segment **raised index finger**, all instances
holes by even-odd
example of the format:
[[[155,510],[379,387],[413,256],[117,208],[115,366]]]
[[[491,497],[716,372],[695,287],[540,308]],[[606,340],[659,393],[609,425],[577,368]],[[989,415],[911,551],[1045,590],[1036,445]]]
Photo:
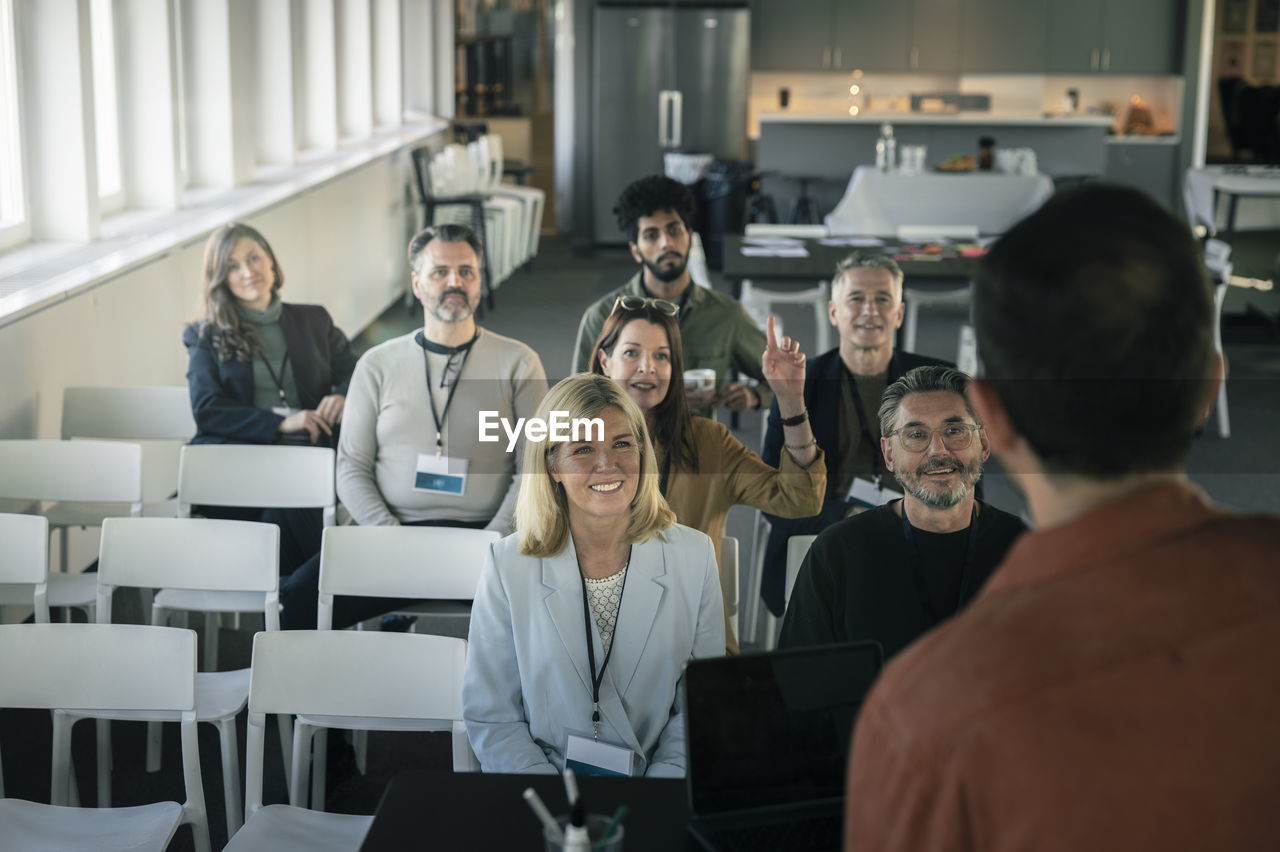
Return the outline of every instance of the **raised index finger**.
[[[766,330],[767,346],[770,350],[774,350],[778,349],[778,344],[776,339],[775,326],[775,318],[771,313],[767,318],[767,326]]]

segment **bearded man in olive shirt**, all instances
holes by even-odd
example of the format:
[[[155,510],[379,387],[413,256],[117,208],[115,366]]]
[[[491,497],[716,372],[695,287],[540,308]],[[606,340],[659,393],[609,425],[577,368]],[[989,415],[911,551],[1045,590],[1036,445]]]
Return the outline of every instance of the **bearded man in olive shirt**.
[[[632,256],[642,266],[626,284],[594,302],[582,315],[576,339],[573,372],[591,372],[598,337],[619,296],[668,300],[677,306],[686,370],[701,368],[715,370],[717,389],[704,393],[688,393],[688,401],[694,413],[710,416],[712,407],[725,407],[735,411],[768,407],[774,398],[761,370],[760,353],[767,348],[764,333],[737,300],[693,282],[687,265],[692,239],[693,194],[687,186],[665,176],[648,176],[625,187],[614,210],[620,230],[627,235]],[[755,387],[726,379],[729,368],[756,381]]]
[[[854,735],[847,793],[846,850],[1039,850],[1233,850],[1275,848],[1280,830],[1280,598],[1280,517],[1237,515],[1214,507],[1184,474],[1193,439],[1215,398],[1224,366],[1212,343],[1213,296],[1199,249],[1186,225],[1137,190],[1097,183],[1056,195],[994,245],[975,278],[975,327],[986,374],[970,384],[969,396],[997,455],[1026,496],[1037,529],[1022,536],[967,609],[902,652],[885,670],[862,710]]]

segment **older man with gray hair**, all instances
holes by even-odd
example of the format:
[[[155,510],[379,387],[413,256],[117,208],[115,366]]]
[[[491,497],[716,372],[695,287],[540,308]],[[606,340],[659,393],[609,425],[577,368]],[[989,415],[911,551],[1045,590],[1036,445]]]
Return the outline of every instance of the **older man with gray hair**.
[[[884,389],[916,366],[949,365],[942,360],[894,350],[895,333],[904,320],[903,271],[892,258],[879,254],[854,252],[836,266],[828,308],[829,318],[839,335],[839,346],[808,361],[803,395],[807,412],[784,422],[775,403],[770,412],[762,459],[776,467],[783,448],[783,428],[807,417],[819,446],[824,450],[827,468],[827,491],[820,515],[797,520],[768,516],[772,529],[766,552],[761,594],[770,611],[780,617],[784,609],[786,540],[794,535],[816,534],[852,512],[874,507],[901,495],[891,487],[880,448],[880,426],[874,415]]]
[[[974,490],[990,451],[988,439],[964,394],[969,378],[958,370],[940,366],[915,367],[885,390],[879,406],[880,441],[886,469],[894,475],[904,491],[903,498],[840,521],[817,537],[801,569],[782,627],[779,647],[821,644],[870,639],[880,642],[888,658],[959,609],[976,594],[1025,527],[1018,518],[975,499]]]

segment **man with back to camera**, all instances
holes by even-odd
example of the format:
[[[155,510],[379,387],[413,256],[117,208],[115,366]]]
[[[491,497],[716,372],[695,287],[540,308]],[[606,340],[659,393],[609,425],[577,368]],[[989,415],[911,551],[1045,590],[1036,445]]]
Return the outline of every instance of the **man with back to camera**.
[[[1020,519],[975,498],[974,491],[989,453],[988,439],[964,395],[969,376],[945,366],[917,367],[885,389],[878,411],[884,463],[902,487],[905,497],[842,520],[820,534],[807,554],[787,608],[778,643],[780,648],[864,640],[878,640],[887,659],[942,621],[956,613],[977,593],[1025,527]]]
[[[413,291],[423,305],[424,328],[373,347],[359,359],[350,383],[337,457],[337,493],[358,525],[414,524],[492,529],[505,535],[513,529],[518,480],[517,455],[506,451],[506,441],[479,442],[478,412],[493,411],[510,422],[533,416],[548,387],[538,354],[525,344],[477,326],[473,315],[481,297],[480,262],[482,247],[478,236],[467,226],[448,224],[426,228],[412,239],[408,251]],[[314,628],[316,620],[318,557],[292,574],[282,588],[282,628]],[[393,609],[398,602],[374,598],[338,598],[335,602],[335,629]]]
[[[829,317],[839,336],[839,346],[807,362],[804,392],[806,411],[784,423],[776,404],[770,410],[762,457],[768,464],[777,466],[783,446],[783,428],[807,416],[819,446],[824,449],[827,467],[827,489],[821,513],[809,519],[787,519],[769,515],[771,529],[765,556],[761,595],[769,609],[777,617],[784,612],[787,539],[794,535],[817,534],[848,514],[901,496],[888,485],[880,444],[880,427],[875,410],[886,387],[914,367],[930,365],[952,366],[936,358],[895,351],[894,334],[904,321],[903,274],[897,263],[887,256],[854,252],[839,263],[832,282]]]
[[[582,315],[576,340],[573,372],[590,371],[596,341],[619,296],[629,295],[666,300],[678,306],[677,320],[681,333],[686,371],[701,368],[714,370],[719,390],[689,395],[690,407],[697,413],[708,413],[710,408],[722,406],[738,411],[770,405],[773,396],[761,370],[760,355],[766,347],[765,335],[735,299],[693,283],[687,266],[692,237],[693,194],[686,185],[662,176],[648,176],[625,187],[614,210],[621,231],[628,235],[630,253],[642,267],[626,284],[593,303]],[[736,381],[724,382],[729,367],[759,382],[754,388]]]
[[[1209,411],[1224,370],[1212,340],[1213,297],[1198,247],[1184,224],[1137,190],[1097,183],[1055,196],[996,243],[975,278],[975,326],[986,377],[972,381],[967,393],[997,455],[1024,492],[1037,529],[1020,537],[984,588],[963,612],[900,654],[880,677],[857,722],[849,769],[845,848],[851,850],[1183,850],[1271,848],[1280,834],[1280,766],[1280,518],[1238,515],[1214,507],[1184,474],[1194,435]]]

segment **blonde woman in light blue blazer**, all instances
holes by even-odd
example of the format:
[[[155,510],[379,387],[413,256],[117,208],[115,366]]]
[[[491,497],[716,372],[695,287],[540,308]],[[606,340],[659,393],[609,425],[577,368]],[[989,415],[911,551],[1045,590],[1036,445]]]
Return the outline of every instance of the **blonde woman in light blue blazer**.
[[[686,763],[682,694],[684,665],[690,658],[722,655],[725,641],[723,607],[713,546],[704,534],[678,524],[659,492],[657,468],[641,411],[619,387],[604,377],[580,373],[557,384],[546,396],[537,417],[549,422],[553,411],[601,421],[604,433],[572,436],[585,440],[525,442],[522,480],[516,509],[517,533],[492,545],[472,609],[468,663],[463,686],[463,713],[472,747],[486,772],[559,773],[568,764],[580,773],[682,776]]]

